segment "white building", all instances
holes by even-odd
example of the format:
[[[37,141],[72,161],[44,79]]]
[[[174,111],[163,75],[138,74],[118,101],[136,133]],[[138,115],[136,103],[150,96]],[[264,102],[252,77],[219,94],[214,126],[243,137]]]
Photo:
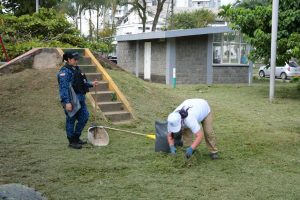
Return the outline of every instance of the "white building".
[[[120,7],[120,12],[124,16],[118,19],[116,35],[135,34],[143,32],[142,26],[142,22],[137,12],[130,9],[126,6],[127,7]],[[190,11],[203,8],[211,10],[216,13],[221,5],[221,0],[173,0],[174,5],[173,9],[174,13],[179,13],[185,11]],[[164,30],[168,25],[168,20],[171,14],[172,0],[167,0],[160,15],[160,17],[157,26],[156,31]],[[151,30],[154,17],[156,10],[156,1],[147,0],[147,17],[146,28],[145,32],[150,32]]]
[[[105,21],[110,23],[114,20],[117,27],[117,31],[116,35],[133,34],[139,33],[143,32],[142,27],[142,22],[137,12],[133,10],[131,5],[126,5],[117,8],[114,19],[111,19],[111,11],[108,11],[106,17]],[[178,12],[189,11],[204,8],[209,9],[216,12],[221,5],[221,0],[173,0],[174,6],[174,13],[180,13]],[[159,22],[158,22],[156,31],[164,30],[168,25],[168,20],[171,14],[171,10],[172,0],[167,0],[160,15]],[[156,11],[156,7],[157,3],[156,0],[146,0],[147,4],[147,13],[146,32],[150,32],[151,30],[154,17]],[[81,17],[81,31],[83,35],[88,36],[89,34],[89,11],[85,11]],[[92,10],[91,12],[92,20],[92,26],[96,29],[96,11]],[[104,24],[104,19],[100,18],[99,21],[99,28],[102,28]],[[80,25],[77,26],[80,27]]]
[[[219,8],[221,4],[221,0],[177,0],[175,4],[176,7],[189,7],[206,8],[213,8],[217,9]]]

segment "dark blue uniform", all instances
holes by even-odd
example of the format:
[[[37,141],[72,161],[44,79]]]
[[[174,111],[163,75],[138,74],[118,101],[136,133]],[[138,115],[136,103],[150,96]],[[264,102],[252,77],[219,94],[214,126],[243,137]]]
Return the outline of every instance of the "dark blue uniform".
[[[83,129],[85,126],[87,122],[89,117],[89,113],[86,106],[85,99],[85,92],[79,92],[75,90],[76,94],[81,106],[80,110],[72,117],[69,117],[65,109],[66,119],[66,129],[67,137],[70,138],[79,138]],[[74,83],[74,75],[78,69],[78,67],[76,67],[66,64],[60,70],[57,75],[58,80],[59,84],[59,92],[62,104],[64,105],[71,102],[71,98],[69,86]],[[90,81],[86,81],[84,84],[87,88],[89,87],[93,87],[92,83]],[[77,123],[75,127],[75,122],[77,119]]]

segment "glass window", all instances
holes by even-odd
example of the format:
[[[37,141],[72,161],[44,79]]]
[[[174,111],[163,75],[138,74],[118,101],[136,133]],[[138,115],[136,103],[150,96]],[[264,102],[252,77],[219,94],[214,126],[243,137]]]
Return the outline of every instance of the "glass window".
[[[222,63],[221,62],[221,52],[222,54],[221,49],[221,43],[215,43],[213,46],[213,63],[218,64]]]
[[[243,42],[242,44],[241,41],[243,41],[242,36],[239,32],[233,32],[229,33],[213,34],[213,63],[216,64],[248,64],[248,58],[247,56],[249,52],[247,52],[247,44]]]
[[[229,38],[228,40],[229,36],[229,33],[224,33],[223,36],[224,40],[223,38],[224,43],[225,43],[229,42]]]
[[[229,45],[223,45],[222,61],[222,63],[229,63],[230,48]]]
[[[239,45],[232,45],[231,43],[230,48],[230,63],[233,63],[238,64],[239,62]]]
[[[222,42],[222,34],[220,33],[216,34],[214,34],[213,37],[213,42]]]
[[[248,59],[247,55],[248,53],[246,47],[246,45],[241,45],[240,61],[241,64],[248,64]]]
[[[246,43],[245,39],[244,38],[241,33],[241,43]]]
[[[229,33],[228,36],[228,42],[233,43],[231,42],[235,42],[236,38],[236,35],[234,31],[233,33]]]

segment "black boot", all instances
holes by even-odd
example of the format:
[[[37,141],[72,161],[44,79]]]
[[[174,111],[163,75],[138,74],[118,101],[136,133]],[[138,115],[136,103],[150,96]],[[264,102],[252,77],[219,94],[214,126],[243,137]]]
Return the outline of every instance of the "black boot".
[[[78,144],[83,145],[87,144],[87,141],[84,141],[79,138],[81,136],[74,136],[75,138],[75,140]]]
[[[68,146],[71,148],[76,149],[81,149],[82,147],[82,145],[77,142],[76,141],[75,137],[71,137],[70,139],[68,136],[69,144]]]

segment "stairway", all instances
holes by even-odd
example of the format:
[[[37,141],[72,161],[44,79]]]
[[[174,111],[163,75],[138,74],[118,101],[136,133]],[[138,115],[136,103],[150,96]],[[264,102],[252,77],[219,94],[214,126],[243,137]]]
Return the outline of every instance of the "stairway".
[[[99,108],[102,112],[104,117],[108,120],[115,124],[131,122],[129,121],[132,119],[131,108],[128,102],[125,97],[117,87],[106,71],[101,65],[95,58],[91,52],[87,49],[62,49],[63,52],[70,51],[77,51],[81,55],[81,59],[78,61],[78,65],[82,72],[86,74],[88,80],[92,81],[96,79],[101,83],[94,88],[90,88],[90,92],[86,95],[92,99],[92,104],[93,106],[97,105],[97,109]]]

